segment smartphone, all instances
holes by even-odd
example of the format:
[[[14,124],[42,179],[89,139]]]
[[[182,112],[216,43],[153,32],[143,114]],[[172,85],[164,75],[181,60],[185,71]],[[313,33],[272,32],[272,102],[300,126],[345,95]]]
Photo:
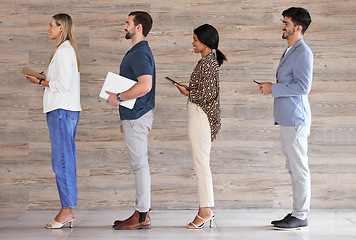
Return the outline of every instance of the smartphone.
[[[257,84],[259,84],[261,83],[255,80],[253,81]]]
[[[184,86],[183,85],[179,83],[168,77],[165,77],[166,79],[180,86]]]

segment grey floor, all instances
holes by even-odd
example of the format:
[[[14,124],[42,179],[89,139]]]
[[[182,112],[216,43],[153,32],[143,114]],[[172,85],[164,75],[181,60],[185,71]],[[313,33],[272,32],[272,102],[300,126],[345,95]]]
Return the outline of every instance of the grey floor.
[[[73,230],[67,227],[62,229],[45,229],[45,223],[50,222],[57,212],[52,211],[0,212],[0,239],[28,239],[41,240],[62,239],[89,240],[93,239],[97,240],[104,239],[166,239],[171,240],[186,239],[212,239],[275,240],[283,239],[290,240],[322,240],[327,239],[337,240],[356,239],[356,209],[354,210],[312,210],[308,216],[309,224],[309,229],[301,231],[283,231],[273,230],[269,224],[271,220],[282,218],[287,212],[287,210],[215,210],[216,219],[212,229],[207,226],[203,229],[195,230],[190,230],[185,228],[185,224],[194,218],[195,211],[191,210],[162,211],[154,210],[151,212],[152,226],[151,230],[127,230],[123,231],[113,230],[111,225],[114,220],[119,218],[123,219],[131,215],[131,211],[124,210],[118,211],[75,211],[75,220]]]

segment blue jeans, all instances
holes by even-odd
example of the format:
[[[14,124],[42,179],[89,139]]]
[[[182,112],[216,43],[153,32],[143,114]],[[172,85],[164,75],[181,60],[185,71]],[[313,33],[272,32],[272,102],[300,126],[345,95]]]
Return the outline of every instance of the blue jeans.
[[[70,111],[62,109],[58,109],[47,113],[47,123],[49,131],[52,153],[52,168],[56,175],[56,181],[62,208],[69,208],[77,206],[77,191],[76,168],[76,152],[75,141],[76,131],[79,120],[79,111]]]

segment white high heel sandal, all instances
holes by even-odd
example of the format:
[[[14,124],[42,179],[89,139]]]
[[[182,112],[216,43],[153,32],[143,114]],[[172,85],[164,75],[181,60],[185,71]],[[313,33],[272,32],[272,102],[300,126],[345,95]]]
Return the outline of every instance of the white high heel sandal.
[[[215,217],[215,215],[211,215],[213,216],[211,218],[207,220],[201,217],[197,214],[196,216],[200,219],[204,221],[201,225],[198,226],[192,222],[190,222],[187,226],[188,229],[201,229],[205,226],[206,222],[210,221],[210,228],[212,228],[212,223]],[[191,225],[189,224],[193,225],[193,227],[188,225]]]
[[[72,219],[67,221],[63,223],[64,224],[58,222],[54,220],[50,223],[49,222],[50,227],[46,226],[47,229],[61,229],[62,227],[68,223],[69,223],[69,228],[73,228],[73,223],[75,219],[74,218]]]

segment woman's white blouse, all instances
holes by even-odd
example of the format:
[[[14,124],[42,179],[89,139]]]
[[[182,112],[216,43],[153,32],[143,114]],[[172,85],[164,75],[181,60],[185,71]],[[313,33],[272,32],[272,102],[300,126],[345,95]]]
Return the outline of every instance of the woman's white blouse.
[[[47,70],[46,76],[46,80],[49,81],[49,87],[45,87],[43,101],[43,107],[44,113],[46,113],[57,109],[61,109],[73,111],[81,111],[80,96],[80,73],[78,72],[78,68],[76,56],[74,48],[71,45],[69,41],[65,41],[58,47],[51,61]]]

